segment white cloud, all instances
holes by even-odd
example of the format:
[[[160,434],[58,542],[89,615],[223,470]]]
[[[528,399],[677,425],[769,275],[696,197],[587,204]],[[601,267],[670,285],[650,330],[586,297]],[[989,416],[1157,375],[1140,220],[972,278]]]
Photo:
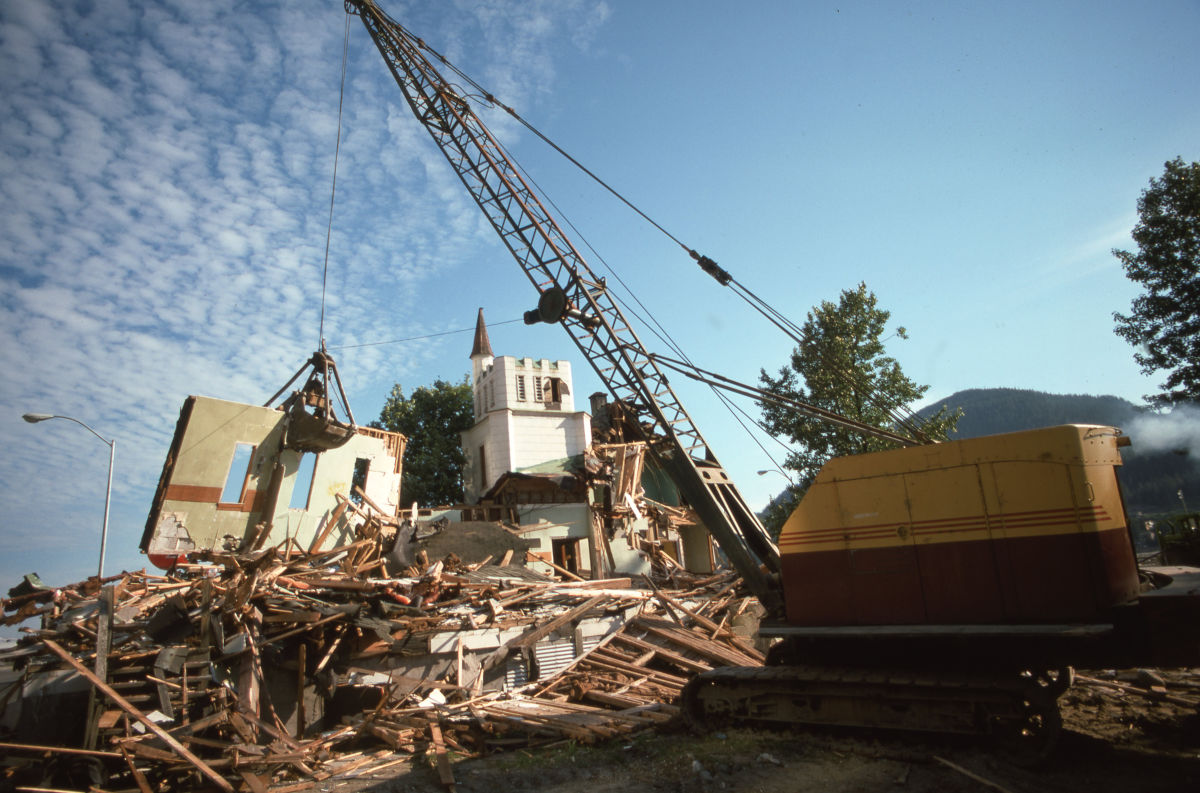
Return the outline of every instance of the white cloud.
[[[0,588],[35,564],[48,571],[86,575],[91,565],[43,555],[56,548],[79,547],[89,557],[106,466],[103,446],[65,421],[28,426],[18,418],[24,410],[72,415],[117,441],[111,564],[138,565],[135,548],[181,402],[191,392],[259,403],[290,376],[316,346],[344,28],[340,4],[313,0],[293,3],[171,2],[64,7],[33,0],[12,0],[0,6],[0,255],[0,326],[10,341],[0,354],[7,377],[0,381],[0,440],[9,452],[0,461],[0,478],[8,485],[0,512]],[[332,345],[413,336],[410,315],[424,285],[461,263],[485,234],[478,212],[411,116],[376,51],[354,19],[324,332]],[[570,17],[586,15],[582,2],[411,10],[430,25],[429,40],[471,42],[472,60],[516,102],[546,90],[553,77],[553,46]],[[348,388],[382,387],[430,360],[432,345],[347,350],[339,363]],[[460,36],[441,35],[472,20],[476,26]]]
[[[1117,263],[1112,254],[1113,249],[1126,248],[1132,244],[1130,234],[1137,222],[1137,216],[1131,212],[1113,220],[1094,229],[1089,237],[1081,241],[1073,248],[1065,252],[1060,258],[1061,266],[1066,270],[1078,269],[1087,274],[1103,268],[1116,267]]]

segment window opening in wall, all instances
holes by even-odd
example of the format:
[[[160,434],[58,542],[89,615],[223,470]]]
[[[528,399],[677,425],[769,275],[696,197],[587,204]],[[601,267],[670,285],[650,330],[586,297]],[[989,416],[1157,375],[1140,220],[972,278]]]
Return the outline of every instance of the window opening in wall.
[[[482,491],[486,486],[488,481],[487,474],[486,462],[485,445],[481,444],[478,451],[479,457],[479,467],[480,476],[479,489]]]
[[[289,504],[289,509],[307,510],[311,499],[311,489],[314,477],[317,454],[306,453],[301,455]]]
[[[370,460],[363,458],[359,458],[355,460],[354,469],[351,482],[351,492],[349,495],[350,500],[357,505],[361,505],[363,501],[362,497],[356,493],[356,488],[364,492],[366,491],[367,480]]]
[[[489,381],[487,385],[487,400],[488,408],[491,409],[495,407],[495,399],[494,382]]]
[[[532,377],[534,397],[533,398],[535,402],[544,402],[542,377],[536,375]]]
[[[241,503],[243,499],[255,447],[251,444],[238,442],[236,445],[225,483],[220,496],[220,503],[234,504]]]
[[[526,392],[525,375],[518,375],[516,378],[516,400],[522,402],[526,401]]]

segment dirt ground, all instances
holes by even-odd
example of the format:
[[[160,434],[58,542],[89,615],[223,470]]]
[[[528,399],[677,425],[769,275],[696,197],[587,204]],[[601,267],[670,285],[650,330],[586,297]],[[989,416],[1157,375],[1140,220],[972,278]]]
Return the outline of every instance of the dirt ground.
[[[589,747],[567,742],[539,749],[524,749],[452,762],[453,790],[474,793],[537,791],[544,793],[603,793],[638,790],[672,793],[790,793],[808,791],[859,793],[952,793],[993,789],[1014,793],[1195,793],[1200,790],[1200,710],[1190,702],[1200,691],[1200,669],[1168,677],[1170,696],[1156,700],[1139,691],[1083,684],[1071,689],[1060,699],[1065,726],[1056,752],[1048,762],[1033,768],[1023,766],[1000,748],[978,739],[803,729],[785,731],[741,728],[699,735],[676,729],[641,734]],[[355,778],[326,780],[320,787],[321,793],[401,793],[446,790],[430,760],[419,757],[374,772],[363,768]]]

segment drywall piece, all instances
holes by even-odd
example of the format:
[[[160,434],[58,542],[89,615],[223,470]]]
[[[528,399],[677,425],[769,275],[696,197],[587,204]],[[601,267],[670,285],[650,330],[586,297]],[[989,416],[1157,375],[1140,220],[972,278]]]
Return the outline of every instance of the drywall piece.
[[[337,506],[337,495],[352,496],[356,484],[374,504],[391,516],[398,514],[404,435],[356,426],[353,437],[343,446],[315,454],[315,464],[302,466],[302,458],[315,453],[281,448],[288,414],[277,409],[191,395],[184,403],[140,546],[156,565],[168,566],[183,553],[194,550],[234,550],[254,541],[259,526],[271,527],[260,547],[276,545],[292,538],[305,549]],[[335,527],[327,548],[352,535],[352,525]],[[298,486],[308,488],[307,494],[294,492]]]

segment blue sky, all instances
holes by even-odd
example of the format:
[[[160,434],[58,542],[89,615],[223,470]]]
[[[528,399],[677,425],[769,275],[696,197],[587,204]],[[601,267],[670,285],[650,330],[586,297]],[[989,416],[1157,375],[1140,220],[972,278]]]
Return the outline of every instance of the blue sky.
[[[384,8],[611,183],[685,243],[712,257],[799,322],[812,306],[864,280],[911,336],[889,350],[934,399],[965,388],[1004,386],[1141,399],[1158,381],[1141,375],[1111,322],[1136,293],[1108,251],[1128,246],[1138,193],[1169,158],[1200,159],[1200,54],[1194,44],[1200,13],[1197,2],[929,3],[647,2],[589,0],[384,2]],[[95,569],[107,457],[104,445],[70,422],[22,423],[25,411],[71,414],[117,442],[108,570],[141,567],[136,547],[180,405],[189,393],[262,403],[316,348],[344,28],[340,1],[71,3],[10,0],[0,5],[0,318],[3,348],[0,587],[35,569],[52,583],[78,580]],[[560,329],[507,323],[535,304],[535,295],[407,108],[359,21],[352,21],[325,327],[359,421],[373,419],[393,382],[407,389],[469,372],[470,333],[374,345],[470,327],[483,306],[496,353],[572,359],[580,395],[600,388]],[[787,360],[789,342],[699,270],[677,249],[505,118],[494,129],[580,231],[699,364],[747,381]],[[773,466],[709,394],[680,382],[680,397],[753,506],[761,506],[783,481],[754,471]]]

